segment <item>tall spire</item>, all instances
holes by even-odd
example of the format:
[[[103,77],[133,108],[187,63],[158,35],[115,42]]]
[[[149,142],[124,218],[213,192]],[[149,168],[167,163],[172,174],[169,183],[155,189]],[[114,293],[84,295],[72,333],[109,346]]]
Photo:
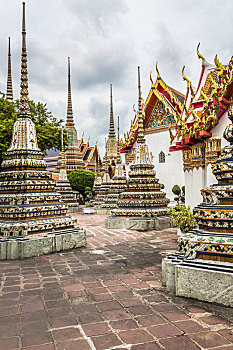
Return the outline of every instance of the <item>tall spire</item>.
[[[110,119],[109,134],[110,137],[115,137],[115,130],[114,123],[113,110],[113,106],[112,91],[112,84],[110,84]]]
[[[20,88],[21,86],[20,95],[20,102],[19,111],[18,115],[21,117],[29,117],[30,119],[31,115],[29,106],[28,89],[28,82],[27,61],[26,40],[26,32],[25,11],[25,2],[23,2],[23,6],[22,27],[22,45],[21,66],[21,81]]]
[[[144,144],[145,142],[144,134],[143,117],[142,100],[141,91],[140,74],[140,68],[138,65],[138,133],[137,142],[141,144]]]
[[[119,127],[119,115],[118,118],[118,131],[117,146],[117,163],[120,164],[121,164],[121,160],[120,149],[120,142]]]
[[[10,42],[10,38],[9,36],[8,53],[8,71],[7,82],[7,86],[6,99],[9,101],[13,101],[13,91],[12,84],[11,67],[11,53]]]
[[[70,57],[68,57],[68,95],[67,112],[67,118],[66,127],[70,127],[74,126],[73,114],[72,107],[71,89],[71,81],[70,64]]]

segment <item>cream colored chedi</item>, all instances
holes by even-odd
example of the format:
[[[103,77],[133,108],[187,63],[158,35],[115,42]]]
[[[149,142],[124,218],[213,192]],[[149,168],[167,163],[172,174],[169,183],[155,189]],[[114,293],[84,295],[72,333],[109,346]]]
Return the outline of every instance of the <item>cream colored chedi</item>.
[[[226,129],[223,136],[230,144],[222,149],[220,155],[216,161],[212,166],[212,170],[219,184],[210,185],[207,189],[202,190],[203,202],[194,208],[194,215],[198,224],[198,228],[190,230],[188,233],[181,233],[178,240],[179,244],[179,251],[175,254],[163,260],[162,268],[163,272],[163,282],[169,290],[173,291],[176,295],[195,298],[201,300],[218,303],[229,306],[233,306],[233,202],[233,144],[232,105],[228,113],[232,123]]]
[[[5,154],[5,159],[2,163],[2,171],[0,174],[0,237],[0,259],[13,259],[39,255],[60,250],[74,248],[85,244],[85,232],[79,229],[75,220],[67,214],[67,205],[61,200],[61,196],[55,191],[55,181],[51,179],[51,175],[46,169],[46,164],[43,158],[44,155],[38,147],[35,126],[31,119],[28,94],[27,60],[26,45],[25,14],[25,3],[23,3],[22,46],[21,81],[20,102],[18,118],[14,125],[11,145]]]
[[[171,221],[169,217],[167,217],[167,206],[169,202],[165,193],[161,191],[162,185],[160,184],[155,176],[154,166],[152,163],[152,156],[145,142],[143,123],[143,116],[141,90],[140,79],[140,71],[138,66],[138,88],[139,92],[138,111],[138,134],[135,161],[130,167],[128,184],[126,190],[120,194],[120,197],[117,203],[118,207],[112,211],[112,216],[106,219],[106,226],[110,228],[130,228],[138,230],[143,230],[160,229],[171,226]]]

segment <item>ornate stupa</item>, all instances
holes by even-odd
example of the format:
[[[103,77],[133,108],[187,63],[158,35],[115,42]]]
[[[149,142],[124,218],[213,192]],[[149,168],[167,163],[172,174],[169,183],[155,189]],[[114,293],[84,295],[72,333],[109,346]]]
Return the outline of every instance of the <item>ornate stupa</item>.
[[[115,173],[115,169],[117,161],[117,140],[115,132],[114,120],[113,107],[112,85],[113,84],[110,84],[110,115],[109,128],[109,132],[105,148],[105,154],[103,158],[103,165],[105,169],[109,174],[110,178],[112,178],[113,177]]]
[[[233,108],[231,104],[228,114],[232,124],[226,127],[223,136],[230,144],[222,149],[219,158],[212,166],[212,171],[216,178],[218,183],[202,190],[203,202],[194,209],[194,213],[198,226],[187,233],[180,233],[178,238],[179,246],[179,251],[174,255],[163,260],[163,280],[168,289],[180,296],[192,297],[201,300],[223,304],[229,306],[233,306],[233,197]]]
[[[119,195],[125,190],[127,181],[125,176],[120,153],[120,148],[119,127],[119,115],[118,118],[118,128],[117,149],[117,162],[116,167],[115,174],[109,186],[107,194],[104,198],[104,202],[101,205],[102,210],[105,211],[105,214],[111,214],[111,210],[117,208],[117,203],[119,199]]]
[[[77,199],[72,189],[69,181],[67,177],[66,167],[65,160],[64,152],[63,139],[63,129],[62,132],[62,142],[61,159],[62,157],[61,167],[59,173],[59,178],[56,184],[56,191],[61,194],[63,202],[65,202],[68,206],[70,212],[75,211],[76,211],[79,205],[77,201]]]
[[[7,80],[7,84],[6,99],[9,101],[13,101],[13,91],[12,82],[11,65],[11,49],[10,42],[10,38],[9,36],[8,49],[8,69]]]
[[[43,159],[44,155],[38,147],[35,126],[31,119],[28,94],[27,56],[26,47],[25,10],[25,3],[23,3],[22,43],[21,79],[20,104],[18,118],[14,125],[11,144],[5,155],[0,176],[0,259],[14,259],[40,255],[85,245],[86,241],[85,232],[77,227],[77,223],[71,216],[67,215],[67,206],[61,199],[61,195],[55,192],[55,181],[51,179],[51,175],[46,169],[46,163]]]
[[[170,218],[167,217],[167,206],[169,202],[165,193],[161,191],[162,185],[160,184],[155,176],[154,166],[152,163],[152,154],[150,153],[145,141],[143,125],[143,116],[142,101],[140,79],[140,69],[138,66],[138,88],[139,92],[138,111],[138,133],[135,162],[130,167],[128,185],[125,191],[121,193],[117,204],[119,208],[112,210],[112,216],[106,219],[106,226],[109,228],[125,228],[145,231],[153,229],[162,229],[166,227],[170,227],[171,223]]]
[[[65,157],[67,174],[74,170],[79,169],[84,169],[85,165],[81,151],[79,147],[77,135],[77,131],[74,122],[72,105],[71,88],[71,84],[70,61],[70,57],[68,57],[68,93],[67,112],[66,129],[65,127],[68,137],[68,146],[65,151]],[[62,158],[60,154],[57,166],[58,171],[61,168]]]

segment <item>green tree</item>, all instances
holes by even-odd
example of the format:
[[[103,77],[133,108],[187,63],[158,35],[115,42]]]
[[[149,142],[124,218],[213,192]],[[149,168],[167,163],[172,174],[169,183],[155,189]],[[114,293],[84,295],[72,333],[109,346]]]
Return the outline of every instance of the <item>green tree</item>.
[[[72,189],[77,191],[81,193],[85,200],[85,195],[86,195],[91,192],[89,191],[91,190],[86,191],[86,189],[87,187],[91,189],[92,189],[94,182],[95,177],[95,173],[90,171],[78,169],[79,170],[74,170],[70,173],[68,174],[68,178],[70,182]]]
[[[46,153],[46,150],[53,148],[60,150],[61,148],[61,131],[63,127],[63,120],[57,120],[47,109],[46,105],[39,102],[37,103],[31,100],[29,103],[33,122],[35,123],[37,134],[38,145],[41,150]],[[11,142],[13,126],[17,118],[17,113],[19,105],[19,101],[10,102],[4,98],[4,94],[0,94],[0,163],[3,161],[5,151],[9,148]],[[64,146],[66,146],[68,142],[66,133],[64,133]]]
[[[180,202],[183,203],[185,202],[185,186],[180,187],[179,185],[174,185],[172,189],[172,192],[177,196],[173,199],[177,202],[177,205],[180,205]]]

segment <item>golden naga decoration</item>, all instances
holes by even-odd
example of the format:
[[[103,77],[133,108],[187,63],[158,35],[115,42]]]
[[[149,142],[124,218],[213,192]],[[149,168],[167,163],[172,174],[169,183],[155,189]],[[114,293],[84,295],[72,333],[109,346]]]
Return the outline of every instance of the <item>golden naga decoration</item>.
[[[187,89],[191,88],[190,89],[191,93],[191,102],[192,102],[195,96],[195,94],[190,80],[186,77],[184,73],[185,65],[184,65],[182,70],[182,74],[183,80],[185,80],[187,83]]]
[[[158,60],[156,63],[157,79],[158,80],[162,79],[161,78],[158,68]]]
[[[153,86],[154,84],[152,77],[152,72],[150,72],[150,80],[152,84]]]
[[[190,116],[187,109],[185,103],[184,105],[185,117],[184,122],[188,122],[186,121],[188,120]]]
[[[206,104],[204,105],[209,105],[209,101],[210,101],[208,97],[205,93],[203,87],[200,91],[200,94],[203,100],[203,105]]]
[[[203,55],[199,52],[200,43],[199,41],[197,48],[197,55],[199,59],[202,59],[202,65],[203,67],[205,63],[205,59]]]
[[[169,128],[170,140],[170,144],[172,144],[174,140],[175,137],[172,132],[170,126]]]
[[[217,53],[214,59],[214,62],[216,66],[218,69],[219,70],[224,70],[224,68],[225,68],[219,60],[217,56]]]

